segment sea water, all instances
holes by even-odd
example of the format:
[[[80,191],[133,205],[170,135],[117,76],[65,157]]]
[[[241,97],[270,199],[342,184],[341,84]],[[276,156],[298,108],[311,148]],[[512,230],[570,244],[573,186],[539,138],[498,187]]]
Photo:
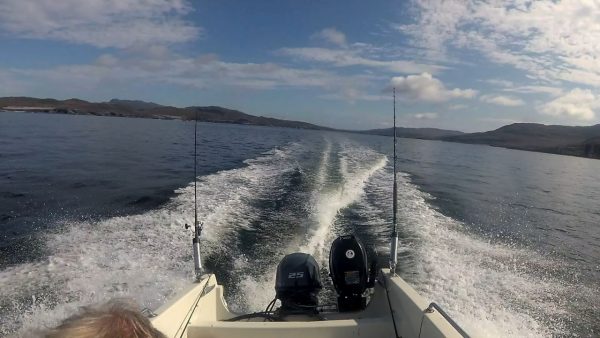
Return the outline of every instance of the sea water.
[[[193,223],[193,122],[23,113],[0,113],[0,335],[22,335],[54,325],[83,306],[117,297],[130,297],[148,309],[155,309],[192,281],[191,234],[183,225]],[[437,301],[472,336],[493,337],[598,336],[600,332],[600,208],[600,161],[579,158],[435,141],[398,139],[399,273],[429,301]],[[287,253],[302,251],[315,255],[327,280],[327,257],[331,241],[340,234],[354,233],[378,253],[380,265],[387,265],[391,217],[392,169],[391,138],[344,133],[202,123],[198,125],[198,214],[204,225],[201,248],[205,266],[226,286],[228,306],[237,311],[262,310],[274,296],[274,276],[277,263]],[[331,301],[331,292],[322,292],[322,302]]]

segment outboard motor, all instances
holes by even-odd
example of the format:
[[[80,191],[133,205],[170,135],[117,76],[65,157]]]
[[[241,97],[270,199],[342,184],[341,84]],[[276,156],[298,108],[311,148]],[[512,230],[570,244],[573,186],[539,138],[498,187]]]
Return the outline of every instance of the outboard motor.
[[[335,288],[338,295],[338,308],[340,312],[361,310],[367,307],[367,288],[374,286],[376,267],[372,266],[370,276],[368,271],[367,262],[368,258],[364,247],[361,241],[355,235],[345,235],[337,238],[332,244],[330,252],[329,261],[330,274]]]
[[[320,279],[319,265],[311,255],[303,253],[294,253],[285,256],[278,265],[277,269],[275,290],[277,299],[281,301],[282,305],[280,309],[287,312],[306,312],[314,311],[318,305],[318,294],[322,286]]]

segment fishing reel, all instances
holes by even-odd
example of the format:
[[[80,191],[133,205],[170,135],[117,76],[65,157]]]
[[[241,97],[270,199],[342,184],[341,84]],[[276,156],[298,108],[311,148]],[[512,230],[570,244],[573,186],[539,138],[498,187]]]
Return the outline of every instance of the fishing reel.
[[[197,226],[198,227],[194,227],[194,234],[198,236],[198,237],[200,236],[203,229],[203,222],[199,222]],[[184,226],[186,230],[191,228],[194,226],[187,224],[189,223],[185,223]]]
[[[202,279],[203,269],[201,257],[200,246],[200,238],[203,227],[203,222],[199,222],[195,221],[195,225],[193,230],[194,234],[192,240],[192,244],[194,264],[194,269],[197,283]],[[186,223],[184,226],[186,230],[192,227],[192,226]]]

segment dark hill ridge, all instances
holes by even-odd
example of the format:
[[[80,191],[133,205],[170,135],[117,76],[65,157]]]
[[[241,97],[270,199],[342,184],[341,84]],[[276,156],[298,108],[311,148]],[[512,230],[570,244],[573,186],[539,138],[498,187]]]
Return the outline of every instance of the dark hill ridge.
[[[462,135],[465,133],[458,131],[448,130],[433,128],[414,128],[396,127],[396,133],[397,137],[406,138],[426,139],[435,140],[443,138],[449,136]],[[360,132],[362,133],[375,135],[388,136],[393,136],[393,128],[387,128],[385,129],[376,129],[364,131]]]
[[[107,116],[134,117],[162,119],[194,119],[197,113],[198,120],[204,122],[227,123],[309,129],[331,130],[332,129],[304,122],[279,119],[251,115],[235,110],[228,109],[216,106],[179,108],[170,106],[165,106],[154,103],[142,101],[113,99],[108,102],[95,103],[77,99],[60,100],[50,99],[42,99],[27,97],[2,97],[0,101],[0,110],[10,110],[14,111],[23,110],[50,113]]]
[[[546,125],[534,123],[517,123],[505,126],[492,131],[450,136],[439,138],[445,141],[478,144],[485,144],[493,146],[524,150],[552,153],[557,154],[579,156],[593,158],[600,158],[600,124],[589,126],[572,126]]]
[[[152,102],[148,102],[139,100],[122,100],[114,98],[108,102],[108,103],[116,105],[128,106],[135,109],[149,109],[161,107],[161,105]]]
[[[292,121],[251,115],[235,110],[215,106],[178,108],[144,101],[112,99],[108,102],[95,103],[77,99],[60,100],[23,97],[2,97],[0,101],[0,110],[24,111],[33,111],[50,113],[131,117],[163,119],[182,119],[193,120],[198,113],[198,121],[221,123],[227,123],[307,129],[329,130],[387,136],[393,136],[393,128],[356,131],[334,129],[298,121]],[[600,158],[600,125],[576,127],[530,123],[516,123],[486,132],[470,133],[432,128],[397,128],[397,137],[436,140],[461,143],[482,144],[515,149],[594,158]]]

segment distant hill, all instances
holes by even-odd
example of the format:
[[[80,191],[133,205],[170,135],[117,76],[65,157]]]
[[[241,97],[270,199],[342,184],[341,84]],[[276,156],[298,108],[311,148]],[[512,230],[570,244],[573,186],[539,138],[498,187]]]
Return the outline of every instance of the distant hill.
[[[199,121],[221,123],[284,127],[301,129],[332,130],[374,135],[393,136],[393,128],[354,131],[334,129],[303,122],[250,115],[239,111],[216,106],[196,106],[180,108],[142,101],[113,99],[107,102],[95,103],[77,99],[60,100],[25,97],[1,97],[0,102],[0,110],[19,111],[33,111],[49,113],[150,118],[159,119],[175,119],[192,120],[197,116]],[[516,149],[593,158],[600,158],[600,125],[576,127],[530,123],[515,123],[492,131],[472,133],[432,128],[408,128],[400,127],[396,129],[398,137],[488,145]]]
[[[127,106],[134,109],[147,109],[158,108],[162,106],[160,105],[152,102],[148,102],[139,100],[124,100],[113,98],[107,103],[115,105]]]
[[[517,123],[505,126],[492,131],[466,134],[442,137],[441,140],[455,142],[478,144],[484,144],[501,147],[558,154],[595,158],[600,158],[600,124],[589,126],[571,126],[547,125],[532,123]]]
[[[161,119],[176,119],[193,120],[197,116],[198,120],[204,122],[227,123],[307,129],[332,130],[332,129],[304,122],[287,120],[251,115],[235,110],[214,106],[201,107],[196,106],[181,108],[160,105],[155,103],[142,101],[113,99],[108,102],[95,103],[77,99],[60,100],[25,97],[1,97],[0,102],[0,110],[19,111],[32,111],[49,113],[106,116],[135,117]]]
[[[433,128],[412,128],[396,127],[396,133],[397,137],[407,138],[426,139],[434,140],[439,139],[450,136],[462,135],[465,133],[458,131],[448,130]],[[393,128],[388,128],[384,129],[377,129],[362,131],[360,133],[376,135],[389,136],[393,136]]]
[[[407,128],[397,127],[397,137],[437,140],[452,142],[489,145],[498,147],[575,156],[600,159],[600,125],[574,127],[570,126],[550,125],[531,123],[515,123],[492,131],[473,133],[464,133],[457,131],[429,128]],[[393,128],[360,131],[359,133],[388,136],[393,136]]]

